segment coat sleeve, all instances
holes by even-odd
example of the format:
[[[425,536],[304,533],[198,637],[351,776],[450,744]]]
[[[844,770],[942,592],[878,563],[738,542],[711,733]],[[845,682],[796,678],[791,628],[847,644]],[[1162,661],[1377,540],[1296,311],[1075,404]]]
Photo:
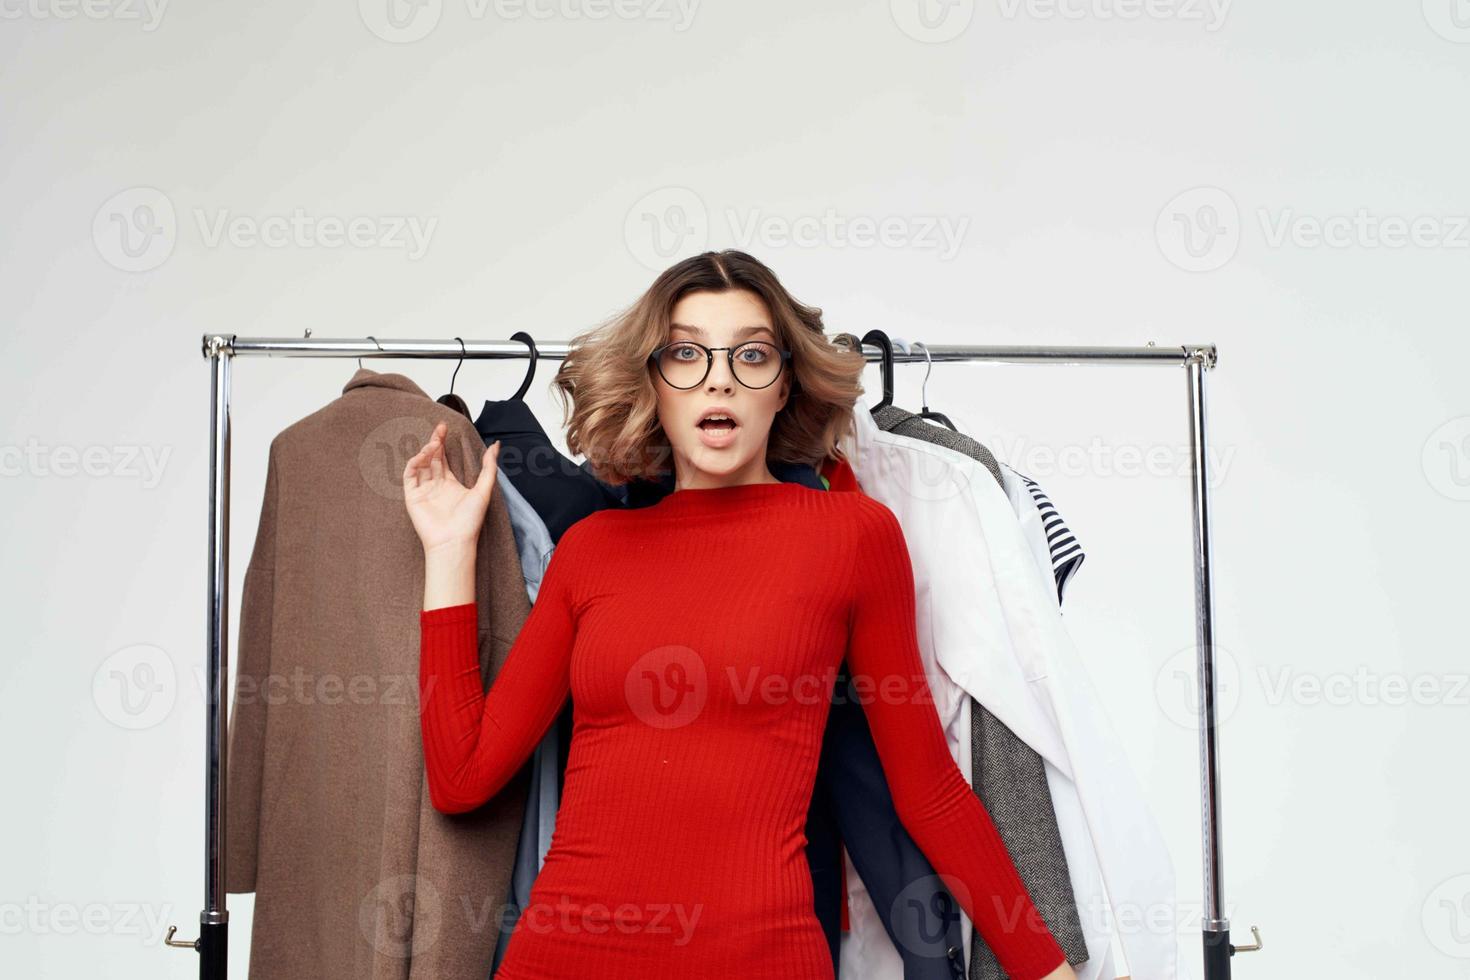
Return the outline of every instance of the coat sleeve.
[[[898,520],[884,503],[862,496],[852,578],[848,661],[901,822],[995,953],[1003,969],[1014,980],[1029,980],[1047,975],[1063,963],[1065,956],[1040,916],[982,801],[976,796],[951,756],[930,693],[917,641],[915,585],[910,555]]]
[[[488,691],[484,691],[479,657],[476,602],[421,611],[420,685],[421,727],[427,778],[433,807],[441,812],[458,813],[475,809],[494,796],[525,763],[569,696],[571,655],[576,633],[577,540],[584,524],[580,522],[564,533],[550,560],[538,596]]]
[[[275,539],[279,474],[274,442],[270,451],[262,505],[253,551],[246,571],[240,611],[237,664],[233,703],[229,718],[227,746],[225,876],[228,893],[254,892],[256,885],[267,711],[265,687],[271,667],[274,593]]]

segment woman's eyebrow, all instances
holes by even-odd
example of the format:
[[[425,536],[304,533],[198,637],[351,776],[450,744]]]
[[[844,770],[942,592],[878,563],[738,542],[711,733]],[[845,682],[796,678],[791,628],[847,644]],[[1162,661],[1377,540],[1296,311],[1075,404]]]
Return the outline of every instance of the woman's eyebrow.
[[[774,339],[775,331],[767,325],[750,325],[736,329],[735,337],[741,337],[760,332],[769,333]],[[684,330],[701,337],[706,336],[706,331],[696,326],[678,323],[673,323],[670,328]]]

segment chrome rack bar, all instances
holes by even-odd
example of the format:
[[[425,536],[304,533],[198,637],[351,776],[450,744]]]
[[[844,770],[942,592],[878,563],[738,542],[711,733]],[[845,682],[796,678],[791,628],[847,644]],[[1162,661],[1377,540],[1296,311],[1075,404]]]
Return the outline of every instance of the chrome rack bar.
[[[243,337],[207,333],[202,340],[202,355],[211,362],[211,382],[206,663],[208,698],[205,740],[206,786],[205,907],[200,916],[201,937],[193,942],[173,941],[171,926],[167,945],[193,948],[200,953],[200,980],[225,980],[228,927],[224,865],[227,707],[231,361],[238,356],[332,358],[483,359],[526,358],[531,351],[519,340],[312,338],[309,330],[300,338]],[[1143,346],[925,345],[927,352],[893,350],[893,362],[962,361],[1063,364],[1157,364],[1181,366],[1186,370],[1191,448],[1197,673],[1200,701],[1200,779],[1205,911],[1203,927],[1205,980],[1229,980],[1233,953],[1261,948],[1256,928],[1254,946],[1231,946],[1229,921],[1223,914],[1223,868],[1220,841],[1220,760],[1215,707],[1218,693],[1214,660],[1215,652],[1205,371],[1217,365],[1215,345],[1157,346],[1151,342]],[[536,342],[537,357],[563,360],[570,346],[563,341]],[[862,347],[866,361],[881,360],[882,350],[870,343]]]

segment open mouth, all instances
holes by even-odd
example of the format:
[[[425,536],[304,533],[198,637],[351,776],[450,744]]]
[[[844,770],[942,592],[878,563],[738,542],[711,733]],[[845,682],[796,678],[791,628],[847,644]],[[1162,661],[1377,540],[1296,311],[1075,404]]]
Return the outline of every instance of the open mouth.
[[[733,419],[718,416],[703,419],[697,424],[701,430],[711,432],[732,432],[737,426]]]

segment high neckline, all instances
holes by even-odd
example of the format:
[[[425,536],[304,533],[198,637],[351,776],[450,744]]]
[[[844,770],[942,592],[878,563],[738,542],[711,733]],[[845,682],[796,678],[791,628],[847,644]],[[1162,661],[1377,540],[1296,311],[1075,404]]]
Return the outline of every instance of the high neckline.
[[[797,482],[778,481],[770,483],[750,483],[711,487],[682,488],[674,490],[648,509],[664,513],[686,513],[725,509],[763,502],[803,492],[818,492]]]

